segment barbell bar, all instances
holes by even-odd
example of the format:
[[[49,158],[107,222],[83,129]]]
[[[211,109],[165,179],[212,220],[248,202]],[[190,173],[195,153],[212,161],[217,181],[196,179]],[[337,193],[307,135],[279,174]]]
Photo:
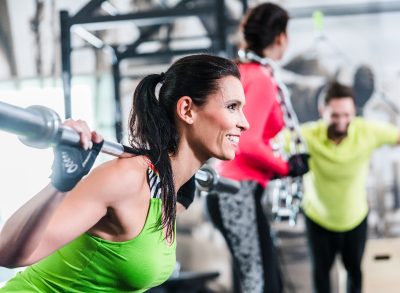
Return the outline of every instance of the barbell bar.
[[[47,107],[39,105],[34,105],[24,108],[13,105],[0,101],[0,129],[10,133],[16,134],[21,142],[28,146],[42,149],[54,146],[58,144],[68,144],[73,146],[80,147],[80,137],[78,133],[72,129],[61,125],[61,120],[56,111]],[[217,172],[210,166],[205,164],[197,172],[195,176],[196,185],[199,190],[208,192],[213,191],[221,191],[235,193],[240,189],[240,182],[224,178],[219,176]],[[133,148],[119,143],[105,140],[102,147],[101,152],[118,157],[131,157],[139,154]]]

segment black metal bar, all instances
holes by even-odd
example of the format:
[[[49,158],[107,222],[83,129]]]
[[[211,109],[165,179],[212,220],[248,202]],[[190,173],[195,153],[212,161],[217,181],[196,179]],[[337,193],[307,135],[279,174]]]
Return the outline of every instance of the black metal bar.
[[[143,27],[139,27],[140,33],[140,38],[131,44],[127,46],[126,46],[124,51],[132,51],[136,49],[139,45],[146,41],[155,33],[160,30],[161,25],[151,25],[153,26]],[[191,0],[183,0],[177,4],[174,8],[184,7]]]
[[[171,50],[169,49],[161,51],[151,52],[142,53],[132,52],[128,52],[120,53],[120,60],[127,58],[141,58],[156,57],[154,56],[161,57],[167,57],[179,55],[184,55],[203,52],[206,53],[211,53],[209,52],[213,50],[210,46],[209,48],[197,48],[187,49]]]
[[[215,27],[217,26],[211,21],[209,21],[211,17],[211,20],[212,20],[212,15],[209,15],[205,16],[199,16],[200,21],[206,30],[208,35],[213,35],[216,30]]]
[[[218,41],[217,47],[216,49],[218,53],[226,52],[226,36],[225,9],[225,1],[223,0],[216,0],[215,2],[215,6],[216,12],[214,12],[215,14],[215,18],[217,31]]]
[[[120,76],[120,70],[119,63],[120,65],[120,60],[116,52],[115,53],[116,55],[113,61],[112,68],[113,79],[114,85],[114,91],[115,111],[115,115],[114,120],[116,138],[118,142],[121,142],[123,137],[122,118],[122,107],[121,103],[120,84],[121,77]]]
[[[217,25],[213,19],[213,14],[208,14],[210,15],[199,15],[199,19],[209,35],[215,34],[216,29]],[[214,12],[215,14],[215,11]]]
[[[242,14],[244,15],[247,11],[249,7],[248,2],[248,0],[241,0],[242,4]]]
[[[131,44],[126,46],[122,46],[122,50],[121,50],[119,45],[117,44],[109,44],[113,47],[119,49],[119,54],[123,54],[130,51],[137,53],[135,50],[138,46],[139,45],[148,42],[157,41],[162,42],[171,41],[169,42],[178,41],[194,41],[207,38],[212,40],[212,39],[218,37],[214,34],[205,34],[207,35],[188,36],[168,38],[151,38],[147,35],[142,37],[138,40]],[[83,46],[79,48],[88,48]]]
[[[99,8],[102,3],[106,1],[107,0],[91,0],[75,14],[74,18],[88,18],[94,11],[94,10]]]
[[[213,13],[214,5],[203,5],[195,8],[180,7],[169,9],[156,9],[149,11],[140,12],[134,13],[111,16],[98,16],[89,18],[85,17],[75,17],[71,18],[71,24],[89,24],[105,22],[130,21],[146,21],[152,24],[156,24],[157,21],[162,23],[175,21],[177,17],[194,16]]]
[[[139,28],[140,32],[140,38],[134,42],[127,46],[126,46],[124,51],[128,51],[135,50],[142,42],[147,40],[156,32],[160,29],[161,25],[153,25],[155,26],[145,27]]]
[[[72,114],[71,107],[71,35],[70,30],[71,28],[70,19],[67,11],[60,11],[60,19],[61,41],[61,47],[62,69],[62,76],[64,95],[65,118],[70,118]]]

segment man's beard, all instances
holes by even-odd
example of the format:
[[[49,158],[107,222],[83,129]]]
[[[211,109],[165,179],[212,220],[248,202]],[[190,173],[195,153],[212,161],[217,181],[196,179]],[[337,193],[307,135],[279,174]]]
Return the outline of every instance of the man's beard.
[[[342,139],[346,137],[348,133],[348,130],[349,124],[347,125],[345,130],[344,131],[340,131],[336,129],[336,125],[332,124],[328,126],[328,138],[334,140],[338,140]]]

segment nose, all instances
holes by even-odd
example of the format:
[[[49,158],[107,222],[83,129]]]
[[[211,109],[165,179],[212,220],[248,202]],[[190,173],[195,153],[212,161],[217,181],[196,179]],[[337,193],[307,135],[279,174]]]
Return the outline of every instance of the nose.
[[[245,131],[249,129],[250,127],[250,125],[243,112],[241,112],[241,118],[237,126],[242,130],[240,131]]]
[[[347,118],[345,117],[340,117],[338,120],[338,125],[341,126],[346,126],[348,123],[349,122]]]

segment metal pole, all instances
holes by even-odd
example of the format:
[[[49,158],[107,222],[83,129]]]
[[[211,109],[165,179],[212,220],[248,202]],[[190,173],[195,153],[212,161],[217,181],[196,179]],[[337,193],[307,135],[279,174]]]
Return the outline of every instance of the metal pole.
[[[226,30],[225,25],[226,27],[225,14],[225,1],[223,0],[216,0],[215,3],[215,18],[217,34],[217,42],[218,44],[217,49],[217,53],[222,54],[226,54]]]
[[[60,11],[60,16],[61,38],[61,47],[62,69],[62,78],[64,94],[65,119],[72,117],[71,104],[71,34],[70,32],[71,26],[69,18],[68,11]]]
[[[120,62],[117,50],[115,48],[114,50],[113,55],[112,70],[113,75],[114,91],[115,113],[115,130],[116,138],[118,142],[121,142],[123,137],[122,118],[122,109],[121,100],[120,83],[121,79],[120,74],[120,65],[119,67]]]

